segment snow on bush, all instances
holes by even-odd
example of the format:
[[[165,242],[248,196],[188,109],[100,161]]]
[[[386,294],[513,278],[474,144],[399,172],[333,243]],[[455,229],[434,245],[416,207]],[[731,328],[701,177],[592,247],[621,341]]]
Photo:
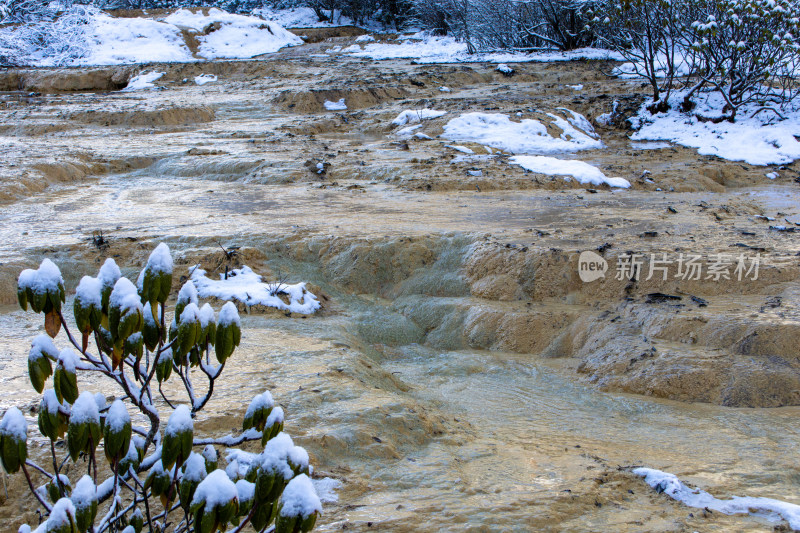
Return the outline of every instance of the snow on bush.
[[[204,298],[215,298],[231,301],[237,301],[247,306],[260,305],[301,314],[312,314],[320,308],[320,304],[315,295],[305,288],[305,283],[289,284],[278,282],[264,283],[262,277],[254,272],[246,265],[239,269],[235,269],[227,273],[227,279],[214,280],[206,277],[206,271],[197,267],[192,271],[191,280],[196,288],[199,295]],[[281,296],[289,300],[288,304]]]
[[[50,446],[50,456],[40,465],[27,457],[28,421],[16,406],[7,410],[0,421],[0,464],[11,475],[22,469],[27,477],[32,471],[44,474],[49,483],[32,491],[47,519],[36,531],[217,531],[251,522],[259,532],[275,521],[279,502],[297,502],[295,483],[283,501],[283,492],[296,477],[311,473],[308,453],[283,432],[285,415],[267,390],[252,400],[239,435],[196,438],[193,418],[212,398],[214,385],[241,339],[241,324],[236,306],[228,301],[216,316],[210,304],[200,307],[194,283],[189,281],[180,291],[172,328],[166,329],[167,303],[172,288],[173,264],[169,248],[160,244],[148,259],[136,285],[122,275],[113,260],[106,261],[96,278],[83,277],[75,298],[74,312],[80,335],[76,339],[70,331],[59,342],[69,344],[59,352],[54,342],[64,318],[59,312],[64,292],[62,277],[56,265],[46,259],[39,268],[22,272],[17,286],[21,306],[45,314],[46,335],[34,338],[28,357],[32,385],[43,395],[38,411],[38,430],[53,443],[66,438],[66,447]],[[78,375],[85,375],[80,387],[105,379],[118,397],[109,406],[104,394],[78,390]],[[317,494],[304,491],[304,505],[312,504],[314,517],[291,523],[292,531],[310,531],[321,508],[313,502]],[[243,472],[237,465],[236,447],[250,441],[260,441],[265,450],[261,455],[241,453],[238,459],[253,467]],[[229,463],[225,470],[218,469],[217,445],[229,449]],[[132,426],[131,408],[145,425]],[[67,476],[63,466],[70,458],[74,464]],[[175,375],[173,386],[163,390],[162,384]],[[95,354],[85,341],[94,336]],[[219,364],[211,363],[212,346]],[[52,324],[55,307],[59,328]],[[98,462],[104,457],[107,464],[103,469]],[[163,411],[170,413],[164,425]],[[52,388],[45,389],[52,375]],[[292,294],[303,288],[288,288]],[[98,505],[104,510],[98,518]],[[19,531],[32,531],[24,525]]]
[[[688,0],[680,2],[642,0],[604,1],[586,3],[585,13],[599,41],[623,55],[628,62],[616,71],[624,77],[641,76],[647,80],[652,90],[651,112],[665,112],[672,104],[672,91],[681,90],[684,98],[680,106],[685,112],[694,108],[696,96],[709,92],[717,93],[722,100],[717,112],[733,123],[742,108],[754,104],[779,116],[782,108],[796,97],[798,89],[795,79],[800,49],[796,37],[800,31],[800,5],[790,0]]]

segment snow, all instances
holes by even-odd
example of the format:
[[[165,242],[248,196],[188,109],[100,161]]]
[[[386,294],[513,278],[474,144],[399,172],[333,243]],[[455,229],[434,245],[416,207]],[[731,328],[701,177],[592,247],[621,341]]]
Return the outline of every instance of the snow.
[[[306,518],[315,512],[322,513],[322,506],[319,498],[309,477],[303,473],[289,481],[281,496],[279,505],[281,506],[280,515],[290,517],[299,517]]]
[[[248,306],[261,305],[301,314],[312,314],[320,308],[320,303],[313,294],[305,289],[305,283],[289,284],[281,284],[278,294],[270,294],[276,287],[276,283],[271,284],[262,282],[262,276],[255,273],[247,266],[228,272],[228,279],[213,280],[206,277],[206,272],[198,267],[193,270],[191,278],[197,289],[199,296],[206,298],[216,298],[229,301],[236,300],[241,302]],[[219,319],[219,324],[223,326],[232,311],[236,311],[236,307],[232,304],[232,310],[226,311],[227,303],[220,312]],[[288,305],[281,299],[279,294],[287,295],[289,299]],[[236,320],[238,323],[238,312],[236,312]]]
[[[284,432],[280,432],[279,434],[268,441],[261,455],[251,459],[260,461],[260,466],[264,471],[280,473],[286,481],[290,479],[294,476],[291,464],[297,467],[301,470],[306,470],[309,466],[309,458],[306,450],[301,447],[294,445],[290,436]],[[273,413],[278,409],[280,408],[276,408]]]
[[[64,283],[59,269],[50,259],[44,259],[37,270],[30,269],[26,269],[21,272],[18,281],[18,286],[23,289],[30,289],[35,293],[39,294],[48,292],[53,293],[58,293],[58,287]]]
[[[331,101],[325,101],[324,104],[325,109],[331,111],[346,110],[347,108],[344,97],[335,102]]]
[[[125,405],[121,400],[117,399],[111,405],[106,416],[106,423],[110,428],[116,432],[122,431],[126,426],[130,426],[131,420],[129,413]]]
[[[40,409],[44,409],[49,414],[56,414],[59,410],[62,405],[58,400],[54,390],[52,389],[48,389],[44,391],[44,393],[40,405]]]
[[[584,85],[582,84],[577,84],[573,85],[568,85],[566,86],[576,91],[581,91],[584,87]]]
[[[623,60],[622,56],[616,52],[593,48],[586,48],[565,52],[551,51],[532,53],[510,52],[491,53],[481,52],[473,54],[468,53],[466,44],[448,36],[442,37],[433,36],[424,32],[420,32],[411,36],[401,37],[398,43],[368,43],[363,50],[347,53],[352,56],[378,60],[397,59],[413,59],[419,63],[490,63],[567,61],[589,59],[606,59]]]
[[[201,482],[206,476],[205,460],[204,460],[203,456],[192,451],[183,466],[182,478],[190,481]]]
[[[427,109],[419,109],[417,110],[406,110],[400,113],[391,123],[396,126],[403,126],[410,123],[418,123],[424,120],[436,118],[440,117],[446,114],[446,111],[442,111]]]
[[[194,79],[195,84],[201,86],[210,83],[218,81],[218,77],[212,74],[208,75],[204,74],[200,74],[202,75],[195,76]]]
[[[163,361],[170,360],[173,358],[173,353],[171,348],[164,348],[158,356],[157,360],[157,364]]]
[[[198,486],[195,492],[191,506],[205,504],[205,513],[209,512],[213,508],[225,505],[236,498],[238,502],[238,493],[236,485],[231,481],[224,471],[219,469],[210,473]]]
[[[97,490],[93,480],[89,475],[84,475],[77,483],[70,496],[70,498],[77,510],[78,509],[84,509],[90,507],[93,501],[97,500]]]
[[[251,417],[257,411],[267,409],[272,409],[274,406],[274,401],[270,391],[266,391],[261,394],[255,396],[250,403],[245,415],[245,419]]]
[[[216,450],[213,446],[209,444],[204,447],[202,454],[203,458],[207,461],[212,463],[217,461],[218,459]]]
[[[27,441],[27,423],[21,411],[15,407],[10,407],[5,413],[0,423],[0,435],[9,436],[13,437],[16,440],[23,441]]]
[[[164,243],[160,243],[151,253],[146,264],[146,268],[155,273],[172,274],[173,268],[173,261],[168,246]]]
[[[165,430],[165,434],[174,435],[188,431],[193,431],[193,422],[190,410],[186,405],[179,405],[174,410],[169,419]]]
[[[186,305],[190,303],[198,304],[199,300],[198,293],[194,283],[187,281],[181,288],[178,293],[177,302]]]
[[[74,424],[95,423],[99,425],[100,421],[99,411],[94,396],[91,392],[85,391],[80,394],[72,407],[70,417],[70,424]]]
[[[445,92],[447,93],[451,92],[451,89],[445,86],[443,86],[439,88],[440,93],[441,92]]]
[[[46,522],[46,531],[55,531],[74,522],[76,513],[75,507],[69,498],[60,498],[54,505]]]
[[[692,489],[680,481],[675,475],[655,469],[645,468],[637,468],[632,471],[643,478],[653,488],[659,487],[664,493],[690,507],[705,508],[725,514],[743,514],[766,515],[775,518],[779,517],[787,521],[793,530],[800,530],[800,505],[793,504],[769,498],[759,497],[733,497],[728,500],[721,500],[698,488]]]
[[[314,10],[309,7],[301,7],[290,9],[277,9],[270,7],[264,7],[253,11],[253,13],[263,18],[277,23],[286,28],[296,28],[329,27],[334,25],[327,21],[320,21]]]
[[[509,67],[506,63],[502,63],[497,66],[495,70],[500,72],[504,74],[512,74],[515,72],[513,68]]]
[[[375,38],[371,35],[366,34],[368,35],[362,35],[356,38],[355,41],[357,43],[361,43],[374,42]]]
[[[154,319],[150,302],[146,302],[143,307],[143,317],[145,322],[152,327],[156,327],[156,323]],[[161,307],[157,305],[156,307],[159,320],[161,319],[162,314]]]
[[[46,356],[54,360],[58,359],[59,353],[52,340],[47,334],[40,334],[34,338],[31,344],[31,348],[29,354],[29,360],[33,361],[41,357]]]
[[[206,15],[199,11],[194,13],[186,9],[181,9],[165,18],[164,22],[177,26],[190,28],[198,32],[199,54],[207,60],[222,58],[251,58],[263,54],[276,52],[283,47],[303,44],[301,39],[276,23],[257,17],[240,15],[228,13],[216,8],[211,8]],[[203,35],[209,25],[219,23],[219,28]]]
[[[127,86],[121,92],[130,92],[138,90],[151,89],[156,87],[153,82],[161,78],[166,73],[164,72],[150,71],[152,72],[142,73],[137,75],[130,79]]]
[[[326,503],[334,503],[338,501],[338,496],[334,491],[342,487],[342,482],[333,478],[327,477],[320,479],[312,479],[312,482],[321,502]]]
[[[650,142],[631,142],[630,145],[631,148],[637,150],[654,150],[668,148],[672,145],[668,142],[663,142],[654,141]]]
[[[283,409],[279,406],[273,409],[270,413],[264,426],[268,428],[273,426],[277,423],[282,423],[285,421],[285,417]]]
[[[183,310],[180,316],[179,323],[183,324],[185,323],[200,322],[200,311],[196,303],[188,303]]]
[[[102,308],[102,282],[97,278],[87,276],[83,276],[80,281],[76,289],[76,299],[79,300],[82,306],[92,306],[98,309]]]
[[[69,66],[112,65],[144,63],[192,62],[222,58],[243,59],[274,52],[285,46],[302,45],[302,40],[274,22],[270,22],[258,17],[230,14],[215,8],[209,10],[207,15],[182,9],[160,20],[145,17],[129,17],[115,18],[92,6],[76,6],[66,11],[57,21],[33,23],[0,28],[0,42],[9,42],[16,61],[29,66]],[[195,32],[199,45],[198,56],[193,56],[181,31],[182,27]],[[213,29],[215,22],[219,29]],[[211,29],[206,35],[205,28]]]
[[[777,179],[779,176],[780,175],[776,172],[771,172],[764,175],[771,180]]]
[[[78,354],[71,348],[63,348],[58,357],[58,364],[65,370],[70,373],[75,373],[77,368],[80,366],[80,362]]]
[[[102,393],[98,392],[94,394],[94,396],[95,402],[97,406],[99,411],[102,412],[107,406],[106,398],[105,397]]]
[[[467,147],[459,145],[445,145],[445,147],[450,148],[462,153],[469,155],[473,155],[475,152],[471,149]]]
[[[597,167],[581,161],[565,160],[544,156],[513,156],[508,162],[519,165],[532,172],[549,175],[564,175],[574,177],[579,183],[596,185],[607,184],[613,187],[630,188],[630,183],[621,177],[607,178]]]
[[[562,130],[558,138],[550,136],[545,125],[534,119],[524,119],[519,122],[512,121],[508,115],[477,112],[463,114],[447,123],[444,127],[443,137],[449,140],[473,142],[514,153],[548,154],[598,148],[603,146],[586,118],[570,110],[558,108],[568,116],[567,120],[552,113],[546,114],[551,120],[552,125]]]
[[[120,314],[123,315],[132,310],[138,310],[141,312],[143,308],[136,286],[127,278],[121,277],[116,282],[110,296],[109,305],[120,309]]]
[[[631,136],[631,140],[665,140],[696,149],[703,155],[711,155],[734,161],[742,161],[754,165],[786,164],[800,158],[800,143],[794,136],[800,136],[800,107],[796,105],[784,111],[787,120],[777,120],[774,113],[762,112],[755,116],[751,116],[757,107],[740,109],[735,123],[724,121],[717,124],[707,121],[700,121],[695,115],[706,117],[717,117],[724,104],[718,94],[705,95],[705,99],[697,101],[697,106],[690,114],[679,112],[679,106],[684,94],[677,92],[672,95],[669,101],[672,108],[668,112],[652,115],[645,108],[650,102],[646,102],[632,122],[637,131]]]
[[[205,329],[211,324],[216,324],[215,312],[209,303],[205,303],[199,310],[198,316],[201,328]]]
[[[418,129],[424,126],[421,124],[417,124],[415,125],[409,126],[401,129],[395,132],[395,136],[396,135],[400,137],[406,137],[411,136]]]
[[[255,484],[247,481],[243,479],[239,479],[235,484],[240,502],[245,502],[253,500],[254,496],[255,488]]]
[[[111,65],[137,63],[186,62],[195,61],[179,30],[175,25],[144,18],[116,18],[98,11],[91,14],[83,45],[88,51],[86,56],[72,63],[74,65]]]
[[[98,274],[98,277],[103,287],[113,287],[118,280],[122,277],[120,269],[112,258],[108,258],[101,267]]]

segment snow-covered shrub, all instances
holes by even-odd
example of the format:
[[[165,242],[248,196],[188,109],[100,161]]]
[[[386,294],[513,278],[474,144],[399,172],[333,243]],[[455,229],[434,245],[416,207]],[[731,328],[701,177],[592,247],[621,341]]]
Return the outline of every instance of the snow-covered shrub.
[[[57,13],[69,9],[72,5],[72,0],[55,0],[51,2],[44,2],[40,0],[0,0],[0,24],[34,22],[53,19]]]
[[[800,50],[796,37],[800,31],[800,4],[791,0],[598,0],[586,4],[584,11],[599,43],[617,51],[629,61],[617,71],[621,75],[640,76],[647,80],[652,90],[651,113],[665,111],[669,108],[671,91],[682,89],[684,111],[693,110],[694,98],[705,92],[717,92],[725,103],[717,117],[697,117],[703,120],[735,120],[738,109],[756,103],[760,105],[758,112],[769,110],[780,116],[780,109],[797,95],[796,77]]]
[[[739,109],[752,103],[758,103],[761,110],[770,110],[780,115],[779,109],[797,95],[796,77],[799,48],[797,40],[800,35],[800,5],[792,0],[693,0],[695,7],[693,20],[688,20],[684,40],[696,55],[695,60],[699,67],[694,71],[696,82],[687,94],[684,104],[686,110],[692,108],[691,98],[697,90],[710,87],[720,94],[726,102],[722,117],[733,122]]]
[[[275,522],[276,531],[296,533],[311,531],[322,508],[308,476],[311,472],[308,454],[284,432],[284,413],[267,391],[256,396],[247,409],[239,436],[197,437],[192,419],[212,398],[215,384],[241,340],[241,326],[236,305],[226,302],[217,317],[209,304],[201,306],[191,280],[180,290],[170,327],[166,303],[172,288],[173,264],[168,247],[161,243],[151,254],[136,284],[123,277],[114,260],[108,259],[95,278],[84,276],[78,285],[73,305],[74,327],[68,325],[63,312],[66,292],[60,270],[46,258],[38,269],[23,270],[18,281],[18,299],[22,309],[44,314],[45,335],[34,337],[28,357],[30,380],[37,392],[43,393],[38,412],[38,431],[51,442],[49,457],[28,455],[29,425],[17,407],[9,408],[0,421],[0,463],[10,475],[22,471],[45,519],[36,532],[123,532],[162,531],[185,532],[242,531],[248,525],[261,532]],[[109,406],[104,395],[80,389],[78,375],[101,380],[116,389],[117,398]],[[236,448],[247,441],[260,441],[264,449],[261,454],[246,453]],[[182,397],[168,397],[161,385],[172,377],[178,384]],[[216,446],[228,448],[227,469],[219,469]],[[68,477],[64,467],[69,459],[76,465]],[[68,345],[59,351],[53,339]],[[161,428],[165,413],[169,413],[165,428]],[[45,484],[36,489],[37,477]]]
[[[628,61],[626,74],[642,77],[649,83],[652,93],[652,112],[667,110],[669,97],[678,76],[689,74],[693,66],[692,59],[683,42],[683,37],[689,16],[685,12],[692,9],[693,0],[680,1],[666,0],[602,0],[585,5],[585,13],[590,27],[594,32],[598,41],[604,46],[617,51]]]
[[[12,66],[28,64],[31,60],[46,58],[49,65],[58,66],[71,63],[87,54],[86,41],[86,32],[91,22],[92,15],[98,9],[90,6],[74,5],[52,20],[44,19],[22,24],[12,30],[0,33],[0,66]]]
[[[592,39],[591,32],[587,30],[581,9],[584,0],[534,0],[523,2],[515,0],[414,0],[413,12],[417,22],[437,35],[452,35],[466,42],[471,50],[522,50],[545,49],[570,50],[591,44]]]

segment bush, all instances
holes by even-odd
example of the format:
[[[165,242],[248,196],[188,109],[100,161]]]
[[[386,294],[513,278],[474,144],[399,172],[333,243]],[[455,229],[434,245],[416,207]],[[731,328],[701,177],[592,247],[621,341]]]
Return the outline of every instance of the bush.
[[[307,476],[311,470],[307,453],[283,433],[284,415],[267,391],[255,397],[246,412],[241,435],[199,439],[194,433],[193,417],[211,401],[215,384],[241,340],[240,320],[234,303],[224,304],[217,318],[209,303],[201,307],[191,280],[181,289],[170,325],[166,307],[172,284],[172,258],[166,245],[160,244],[151,254],[136,284],[123,277],[113,259],[107,259],[96,278],[83,276],[76,290],[73,308],[75,327],[70,329],[63,315],[66,292],[60,270],[46,258],[37,270],[23,270],[18,279],[18,297],[21,308],[43,314],[45,334],[35,337],[27,360],[31,385],[43,395],[38,412],[38,431],[50,441],[51,466],[40,465],[27,454],[28,426],[20,410],[9,408],[0,422],[0,464],[11,475],[21,470],[47,518],[37,531],[63,533],[118,531],[194,531],[243,530],[247,523],[260,532],[274,522],[279,532],[311,531],[322,506]],[[109,405],[104,395],[79,390],[78,375],[104,380],[118,390],[119,397]],[[68,458],[74,463],[85,460],[85,476],[71,480],[62,470]],[[166,396],[161,385],[171,378],[180,382],[184,402]],[[261,441],[265,451],[256,455],[234,449],[247,441]],[[230,447],[227,470],[219,470],[215,446]],[[58,350],[53,341],[62,329],[70,346]],[[171,411],[164,429],[158,406]],[[32,477],[44,475],[45,485],[37,490]],[[200,391],[198,377],[207,383]],[[55,445],[66,437],[66,447]]]
[[[695,82],[684,100],[684,109],[692,109],[691,96],[701,88],[710,87],[721,95],[726,103],[722,111],[726,120],[735,121],[738,110],[753,103],[760,105],[756,112],[770,110],[780,115],[778,109],[793,100],[797,94],[796,72],[799,48],[796,36],[800,36],[800,7],[796,2],[784,0],[695,0],[695,15],[683,29],[686,34],[684,41],[693,53],[698,67],[694,71]]]
[[[647,79],[652,91],[651,113],[666,111],[669,107],[670,93],[676,89],[684,90],[682,107],[686,112],[694,108],[693,98],[704,92],[713,91],[721,95],[725,104],[719,117],[701,119],[734,121],[739,110],[754,103],[759,106],[756,112],[768,110],[781,116],[779,109],[794,99],[797,94],[796,74],[799,48],[796,36],[800,30],[800,6],[791,0],[688,0],[677,2],[670,0],[603,0],[587,5],[584,10],[590,26],[601,44],[618,52],[628,60],[628,72]]]
[[[545,49],[568,50],[590,45],[593,39],[585,24],[581,10],[582,3],[578,0],[535,0],[528,2],[520,2],[513,0],[415,0],[413,10],[415,18],[423,27],[438,35],[452,35],[466,42],[470,50],[538,50]]]

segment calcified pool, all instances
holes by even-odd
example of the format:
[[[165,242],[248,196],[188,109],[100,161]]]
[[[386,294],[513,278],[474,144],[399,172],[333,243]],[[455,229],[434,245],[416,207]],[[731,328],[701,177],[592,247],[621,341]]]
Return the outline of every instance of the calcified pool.
[[[293,49],[278,61],[213,63],[202,67],[221,81],[201,87],[183,83],[200,65],[165,65],[164,90],[145,94],[0,95],[0,142],[9,161],[0,178],[0,410],[17,405],[28,415],[38,399],[28,382],[25,358],[31,338],[43,330],[39,318],[14,306],[18,272],[50,256],[60,267],[70,290],[111,256],[133,278],[156,243],[168,242],[176,262],[173,297],[193,264],[215,274],[244,264],[267,277],[308,282],[324,306],[316,315],[243,314],[243,340],[196,427],[205,434],[238,432],[248,400],[268,388],[287,413],[287,431],[309,451],[318,476],[342,482],[318,524],[318,530],[401,531],[768,531],[786,524],[764,516],[732,516],[685,506],[651,489],[632,469],[641,465],[670,472],[718,497],[762,496],[800,504],[797,418],[800,413],[800,274],[798,233],[769,227],[800,222],[800,192],[787,176],[764,185],[764,169],[714,160],[668,145],[632,147],[624,131],[602,130],[603,147],[580,157],[632,182],[632,190],[584,189],[572,181],[529,174],[499,158],[456,158],[444,141],[398,140],[387,126],[403,110],[427,106],[450,113],[424,126],[434,138],[449,118],[467,110],[495,110],[509,115],[568,104],[588,117],[608,111],[607,93],[628,102],[636,83],[609,81],[594,64],[520,65],[513,85],[488,66],[416,66],[394,61],[366,66],[358,61],[308,56],[325,44]],[[760,253],[766,257],[758,281],[615,280],[612,268],[625,251],[644,253]],[[21,480],[12,476],[0,512],[3,530],[37,520]],[[602,250],[612,269],[605,280],[585,285],[578,277],[577,258],[581,250]],[[349,97],[347,113],[327,113],[321,101]],[[579,96],[566,83],[586,83]]]

